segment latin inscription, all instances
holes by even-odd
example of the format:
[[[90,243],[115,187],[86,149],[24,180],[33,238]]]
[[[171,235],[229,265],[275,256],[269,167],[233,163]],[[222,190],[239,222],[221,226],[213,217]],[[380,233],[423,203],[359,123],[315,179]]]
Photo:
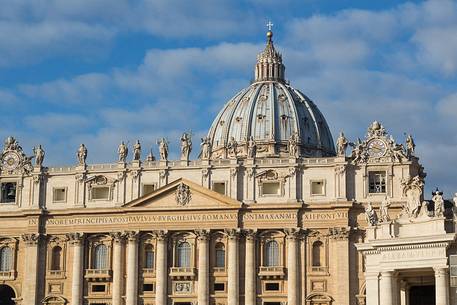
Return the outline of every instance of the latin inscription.
[[[311,212],[309,213],[304,213],[303,215],[303,219],[309,221],[314,221],[329,220],[344,219],[348,219],[348,213],[346,212],[339,212],[319,213]]]
[[[408,250],[391,252],[383,253],[382,257],[383,261],[399,261],[416,259],[431,258],[441,257],[443,255],[443,251],[440,249],[417,249],[415,250]]]
[[[254,220],[295,220],[298,218],[297,217],[296,213],[273,213],[275,214],[269,213],[251,213],[249,214],[244,214],[243,216],[243,220],[247,221]]]

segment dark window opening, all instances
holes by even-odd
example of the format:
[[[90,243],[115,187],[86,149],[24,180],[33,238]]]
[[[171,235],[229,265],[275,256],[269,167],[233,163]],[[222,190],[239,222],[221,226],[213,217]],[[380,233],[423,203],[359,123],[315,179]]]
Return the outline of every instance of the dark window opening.
[[[1,186],[1,202],[6,203],[11,203],[16,201],[16,183],[14,182],[8,182],[6,183],[2,183]]]
[[[154,291],[154,285],[152,284],[143,284],[143,291]]]
[[[279,291],[279,283],[266,283],[265,286],[265,290],[268,291]]]
[[[214,283],[214,291],[224,291],[225,289],[225,284],[223,283]]]
[[[105,292],[106,288],[106,286],[104,285],[92,285],[92,292]]]

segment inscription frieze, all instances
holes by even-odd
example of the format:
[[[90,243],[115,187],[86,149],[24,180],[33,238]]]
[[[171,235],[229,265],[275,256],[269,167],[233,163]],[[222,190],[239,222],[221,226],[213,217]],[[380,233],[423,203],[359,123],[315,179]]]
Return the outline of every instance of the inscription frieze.
[[[308,221],[316,221],[329,220],[348,219],[349,217],[347,212],[307,212],[303,214],[303,220]]]

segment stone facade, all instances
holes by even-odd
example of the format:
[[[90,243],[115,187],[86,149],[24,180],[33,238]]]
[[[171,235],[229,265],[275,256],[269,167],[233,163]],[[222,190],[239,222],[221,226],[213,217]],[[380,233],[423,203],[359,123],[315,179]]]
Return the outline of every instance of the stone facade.
[[[377,211],[388,200],[388,213],[393,219],[408,202],[415,189],[405,192],[404,185],[414,177],[422,179],[425,175],[413,148],[406,149],[396,143],[379,122],[371,124],[364,139],[350,144],[341,133],[335,152],[325,121],[308,122],[300,111],[290,112],[292,121],[311,127],[283,128],[281,136],[271,137],[266,128],[254,129],[264,117],[246,115],[225,124],[236,124],[246,118],[252,120],[250,137],[245,142],[230,136],[231,126],[218,132],[221,114],[202,143],[201,159],[189,160],[192,143],[189,133],[182,136],[180,161],[168,160],[168,144],[165,138],[159,142],[160,160],[156,161],[151,153],[145,160],[141,159],[141,146],[138,141],[133,148],[133,161],[128,161],[128,149],[123,142],[119,147],[119,162],[108,164],[86,164],[88,149],[82,143],[77,152],[77,166],[43,167],[44,150],[41,146],[35,150],[35,166],[13,137],[7,138],[1,158],[0,192],[0,291],[19,304],[106,304],[119,305],[156,304],[243,305],[280,304],[296,305],[365,304],[366,273],[363,255],[355,248],[366,240],[367,228],[374,216],[366,217],[366,205]],[[256,66],[256,80],[260,86],[270,86],[270,91],[286,86],[282,58],[274,49],[269,31],[267,46]],[[319,113],[314,104],[288,87],[285,97],[268,97],[267,91],[264,99],[276,107],[287,100],[291,108],[296,103],[314,108],[308,114]],[[348,145],[353,147],[351,156],[345,156]],[[225,143],[215,142],[216,138],[230,140]]]

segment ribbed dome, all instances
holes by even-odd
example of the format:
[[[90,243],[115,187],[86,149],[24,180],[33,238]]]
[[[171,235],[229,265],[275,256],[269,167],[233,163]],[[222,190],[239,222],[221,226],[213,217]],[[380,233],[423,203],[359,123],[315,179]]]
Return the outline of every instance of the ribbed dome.
[[[233,154],[233,145],[235,148],[237,157],[246,157],[248,150],[248,140],[253,138],[257,146],[256,157],[284,157],[289,155],[288,148],[289,139],[293,136],[297,137],[299,155],[305,157],[312,157],[331,156],[335,155],[334,144],[330,131],[324,117],[313,102],[301,92],[287,84],[284,80],[284,67],[281,56],[274,48],[272,40],[272,34],[270,30],[267,35],[268,39],[266,49],[258,56],[255,71],[255,82],[235,95],[224,107],[214,121],[209,132],[208,136],[212,149],[212,158],[214,159],[230,157],[230,148]]]

